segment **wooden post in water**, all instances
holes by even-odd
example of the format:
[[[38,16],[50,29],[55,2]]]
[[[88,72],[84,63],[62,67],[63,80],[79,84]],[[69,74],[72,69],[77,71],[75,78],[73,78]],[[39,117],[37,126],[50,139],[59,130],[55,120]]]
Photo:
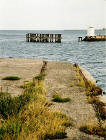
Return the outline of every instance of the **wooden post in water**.
[[[49,33],[49,44],[51,42],[50,35]]]
[[[61,43],[61,34],[55,34],[55,42],[57,43]]]
[[[49,34],[46,34],[47,40],[48,43],[49,41]]]
[[[35,42],[37,42],[37,34],[35,34]]]
[[[61,34],[58,34],[59,40],[58,38],[58,43],[61,43],[61,37],[62,39]]]
[[[28,40],[28,34],[26,34],[26,42],[30,42]]]
[[[36,34],[36,42],[38,42],[38,34]]]
[[[58,43],[58,34],[55,34],[55,42]]]
[[[47,34],[44,34],[44,41],[46,44],[47,40]]]
[[[44,43],[44,34],[42,34],[42,43]]]
[[[40,34],[40,42],[42,42],[42,34]]]
[[[26,42],[30,42],[30,33],[29,33],[27,34],[26,35]]]
[[[53,41],[53,34],[50,34],[51,44]]]
[[[82,41],[82,37],[78,37],[78,41]]]
[[[50,44],[51,42],[51,34],[49,34]]]
[[[37,34],[37,42],[40,42],[40,34]]]
[[[29,42],[33,42],[33,34],[30,33],[29,36]]]

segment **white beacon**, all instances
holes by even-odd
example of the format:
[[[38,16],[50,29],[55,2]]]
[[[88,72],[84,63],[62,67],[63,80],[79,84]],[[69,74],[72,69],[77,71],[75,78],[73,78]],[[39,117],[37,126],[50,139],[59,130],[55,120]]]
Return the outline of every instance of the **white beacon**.
[[[95,36],[95,34],[94,27],[89,27],[88,29],[87,36]]]

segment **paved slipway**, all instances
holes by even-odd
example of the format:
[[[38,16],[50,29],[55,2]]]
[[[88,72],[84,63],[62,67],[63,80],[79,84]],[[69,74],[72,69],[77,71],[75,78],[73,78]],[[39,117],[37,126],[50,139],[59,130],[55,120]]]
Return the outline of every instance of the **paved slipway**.
[[[91,135],[88,135],[84,133],[79,131],[79,127],[83,124],[88,123],[86,122],[92,121],[97,123],[97,119],[95,115],[95,112],[91,104],[88,104],[87,98],[85,93],[85,89],[77,86],[78,78],[77,78],[75,69],[73,66],[73,64],[64,62],[49,62],[47,66],[47,75],[45,81],[47,96],[50,101],[51,101],[53,94],[57,93],[63,97],[70,97],[71,99],[71,101],[67,103],[53,103],[52,108],[54,110],[58,110],[67,115],[74,124],[74,126],[72,127],[70,127],[66,130],[68,138],[64,139],[65,140],[101,140],[105,138]],[[75,86],[71,87],[71,82],[75,82]]]
[[[47,65],[46,72],[47,74],[45,80],[45,86],[47,94],[47,99],[51,102],[53,94],[57,93],[63,97],[70,97],[71,101],[67,103],[53,103],[50,108],[54,111],[60,111],[65,114],[69,117],[71,122],[73,122],[73,126],[71,126],[66,130],[67,134],[67,138],[63,139],[66,140],[104,140],[104,138],[98,136],[88,135],[84,133],[79,131],[79,127],[87,122],[92,121],[97,123],[97,119],[95,113],[91,104],[88,104],[87,98],[85,93],[85,89],[81,87],[77,86],[78,78],[77,78],[75,69],[71,63],[61,62],[48,62]],[[0,59],[0,86],[1,86],[3,91],[6,91],[8,86],[8,92],[12,94],[14,96],[16,96],[22,93],[22,89],[20,89],[20,85],[21,85],[26,81],[32,80],[32,76],[33,77],[39,74],[43,64],[43,60],[27,59]],[[5,81],[1,80],[4,77],[11,75],[17,75],[21,77],[21,80],[12,82],[8,81]],[[73,81],[75,84],[72,88],[70,85]]]

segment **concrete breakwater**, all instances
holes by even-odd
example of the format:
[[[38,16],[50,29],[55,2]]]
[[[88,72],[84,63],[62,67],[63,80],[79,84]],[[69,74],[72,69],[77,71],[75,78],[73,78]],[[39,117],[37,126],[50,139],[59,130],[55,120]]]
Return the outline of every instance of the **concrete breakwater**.
[[[82,72],[86,79],[92,83],[96,86],[97,86],[97,85],[96,81],[90,73],[85,69],[80,66],[79,66]],[[98,96],[99,100],[105,104],[106,104],[106,97],[102,94]]]
[[[106,41],[106,35],[95,35],[95,32],[94,27],[89,27],[87,32],[87,36],[83,37],[85,38],[79,37],[79,41]]]
[[[78,40],[81,41],[106,41],[106,35],[98,35],[96,36],[85,36],[84,38],[80,37],[78,37]]]
[[[87,36],[81,41],[106,41],[106,35],[98,35],[96,36]]]
[[[96,139],[99,140],[103,140],[103,137],[95,135],[88,135],[80,131],[79,128],[81,125],[91,120],[92,120],[96,123],[98,123],[97,117],[92,105],[88,103],[87,97],[86,94],[86,87],[81,86],[79,83],[81,79],[79,74],[84,74],[84,76],[88,81],[92,81],[92,77],[84,70],[83,72],[79,66],[78,70],[72,63],[60,62],[53,62],[43,63],[43,60],[29,59],[0,59],[0,68],[1,66],[0,73],[0,86],[2,86],[3,92],[5,92],[8,86],[8,92],[12,94],[13,96],[17,96],[18,94],[22,93],[23,89],[20,88],[21,85],[26,82],[30,81],[34,77],[43,71],[44,70],[44,68],[46,73],[45,80],[44,80],[46,92],[46,97],[50,103],[51,101],[52,103],[51,107],[50,105],[50,110],[59,110],[70,118],[70,120],[73,120],[74,126],[69,126],[66,131],[67,135],[67,136],[66,140],[71,140],[75,139],[82,140],[82,138],[94,140]],[[71,101],[67,103],[56,103],[52,101],[53,96],[55,93],[60,95],[63,97],[68,97],[72,100]],[[10,75],[16,75],[22,78],[18,81],[10,81],[2,80],[5,76],[9,76]],[[84,72],[85,73],[86,73],[87,76],[85,76]],[[94,79],[93,83],[94,82],[96,84]],[[45,65],[46,65],[46,69],[45,69]],[[89,78],[87,78],[88,75]]]
[[[94,85],[94,86],[98,87],[96,81],[93,77],[88,71],[77,64],[74,64],[74,66],[79,68],[79,71],[81,75],[82,76],[84,81],[85,81],[85,84],[87,88],[91,86],[90,84]],[[101,94],[98,96],[99,100],[105,104],[106,104],[106,98],[104,95],[103,97],[102,90],[100,87],[101,91]]]

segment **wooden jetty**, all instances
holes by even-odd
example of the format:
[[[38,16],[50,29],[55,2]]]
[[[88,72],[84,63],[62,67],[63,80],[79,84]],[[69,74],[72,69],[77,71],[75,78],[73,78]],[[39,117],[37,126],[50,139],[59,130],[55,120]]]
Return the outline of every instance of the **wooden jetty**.
[[[30,33],[26,34],[26,42],[35,42],[48,43],[46,42],[50,43],[54,43],[52,42],[57,43],[61,43],[61,41],[62,35],[60,34],[43,34],[33,33]]]
[[[106,41],[106,35],[99,35],[95,36],[85,36],[84,40],[82,37],[78,37],[78,41]]]

